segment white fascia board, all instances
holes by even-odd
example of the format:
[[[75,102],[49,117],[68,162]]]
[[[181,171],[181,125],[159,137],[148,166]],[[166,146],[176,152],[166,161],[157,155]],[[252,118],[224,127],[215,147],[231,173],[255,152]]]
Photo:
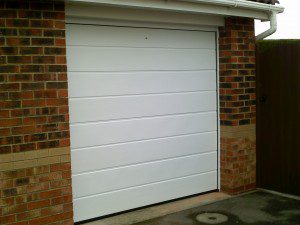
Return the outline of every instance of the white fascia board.
[[[202,28],[207,27],[204,29],[215,27],[224,26],[224,18],[221,16],[216,16],[200,14],[190,13],[179,13],[170,11],[152,10],[141,10],[137,8],[119,7],[107,6],[101,5],[100,7],[96,7],[92,4],[88,4],[66,3],[66,19],[67,23],[87,23],[91,24],[98,23],[101,19],[101,24],[114,25],[114,21],[121,25],[125,25],[134,26],[137,22],[137,24],[147,26],[147,23],[151,23],[152,26],[156,26],[158,27],[163,24],[168,24],[168,27],[175,25],[184,25],[187,30],[189,25],[190,29],[197,28]],[[131,25],[127,24],[130,22]]]
[[[252,18],[264,20],[268,20],[271,12],[281,13],[284,9],[283,7],[260,3],[243,0],[65,0],[68,2],[88,3],[99,4],[109,6],[135,8],[157,10],[171,11],[175,12],[190,13],[198,13],[211,15],[226,16],[236,16]]]

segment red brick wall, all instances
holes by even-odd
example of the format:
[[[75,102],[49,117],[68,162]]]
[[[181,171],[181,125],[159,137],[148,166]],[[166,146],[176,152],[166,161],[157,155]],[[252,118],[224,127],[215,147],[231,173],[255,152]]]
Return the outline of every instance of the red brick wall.
[[[0,224],[34,225],[39,224],[72,224],[72,207],[69,128],[68,119],[68,97],[67,88],[65,34],[65,22],[64,3],[48,1],[18,1],[0,1],[0,112]]]
[[[68,102],[65,48],[65,21],[64,6],[63,2],[39,1],[10,1],[0,1],[0,4],[0,122],[0,224],[22,224],[26,225],[47,224],[73,224],[72,216],[72,201],[69,128],[68,119]],[[234,18],[227,18],[225,27],[220,29],[220,107],[221,129],[221,182],[222,190],[232,193],[236,193],[255,187],[255,78],[254,35],[253,20]]]
[[[255,72],[255,44],[254,23],[253,19],[241,18],[227,18],[225,22],[225,27],[220,28],[219,46],[220,62],[220,100],[221,146],[221,189],[230,193],[237,193],[251,189],[255,187],[256,179],[256,151],[255,128],[256,119]]]

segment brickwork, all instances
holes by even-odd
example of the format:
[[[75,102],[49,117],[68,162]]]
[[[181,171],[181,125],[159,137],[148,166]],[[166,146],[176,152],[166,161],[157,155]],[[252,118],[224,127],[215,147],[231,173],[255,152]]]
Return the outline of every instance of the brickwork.
[[[72,200],[69,138],[67,78],[66,71],[65,22],[64,3],[48,1],[20,1],[9,0],[0,2],[0,224],[34,225],[39,224],[72,224]]]
[[[254,23],[253,19],[241,18],[227,18],[225,22],[225,27],[220,28],[219,46],[220,76],[220,107],[221,139],[221,190],[231,193],[239,193],[254,188],[256,183],[256,151],[255,128],[256,119],[255,60],[255,44]]]
[[[22,225],[73,224],[70,152],[70,147],[68,104],[68,90],[66,60],[64,3],[49,1],[20,1],[9,0],[0,2],[0,224],[6,225],[11,224]],[[220,29],[220,109],[221,131],[221,189],[230,193],[237,193],[251,189],[255,186],[255,122],[255,56],[254,29],[253,20],[237,18],[227,18],[225,27]]]

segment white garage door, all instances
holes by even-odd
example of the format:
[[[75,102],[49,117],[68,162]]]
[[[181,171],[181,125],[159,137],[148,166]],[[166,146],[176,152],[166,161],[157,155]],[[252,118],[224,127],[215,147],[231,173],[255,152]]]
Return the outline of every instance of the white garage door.
[[[216,46],[215,33],[199,31],[90,25],[68,24],[67,29],[67,52],[69,84],[72,162],[74,206],[75,221],[80,221],[198,193],[217,189],[217,122],[216,67]]]

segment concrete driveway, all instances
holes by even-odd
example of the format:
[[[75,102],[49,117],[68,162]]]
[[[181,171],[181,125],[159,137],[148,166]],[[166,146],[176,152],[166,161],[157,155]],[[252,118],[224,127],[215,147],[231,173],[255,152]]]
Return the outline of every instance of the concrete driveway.
[[[300,198],[294,196],[282,195],[281,194],[263,191],[256,191],[251,193],[223,200],[213,203],[186,210],[135,224],[136,225],[207,225],[211,224],[228,225],[234,225],[238,224],[243,225],[300,225]]]

